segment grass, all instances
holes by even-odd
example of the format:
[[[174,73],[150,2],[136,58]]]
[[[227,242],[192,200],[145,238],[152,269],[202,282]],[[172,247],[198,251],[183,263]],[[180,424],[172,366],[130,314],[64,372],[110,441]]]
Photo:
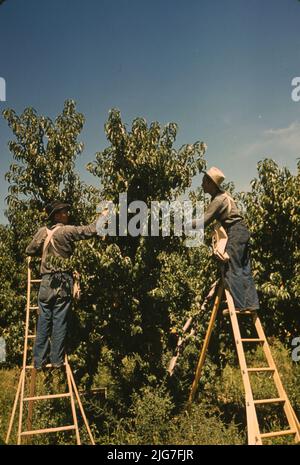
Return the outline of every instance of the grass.
[[[241,375],[234,352],[228,352],[224,368],[220,373],[216,370],[210,370],[210,375],[206,379],[202,391],[198,392],[198,398],[190,410],[186,410],[184,404],[180,409],[166,388],[162,385],[154,387],[147,386],[142,390],[134,394],[131,406],[125,416],[119,418],[116,413],[108,412],[109,406],[105,404],[101,406],[102,419],[97,421],[97,415],[93,416],[95,421],[91,426],[99,444],[183,444],[247,444],[244,390]],[[271,342],[271,350],[289,398],[299,418],[300,414],[300,363],[293,362],[289,350],[274,338]],[[0,369],[0,378],[0,444],[4,442],[20,373],[19,369]],[[54,426],[71,423],[70,410],[65,408],[62,400],[43,401],[42,406],[35,407],[34,428]],[[258,415],[262,431],[285,429],[286,425],[282,407],[269,406],[258,407]],[[267,373],[251,375],[254,398],[259,399],[277,396],[272,377]],[[69,433],[39,436],[34,438],[35,444],[74,444],[74,437]],[[256,351],[249,352],[247,358],[249,364],[265,364],[264,355],[260,346]],[[53,393],[65,388],[65,383],[56,375],[51,382]],[[42,394],[48,388],[42,373],[37,380],[37,393]],[[264,441],[271,444],[293,443],[293,438],[280,438]],[[113,421],[102,421],[110,415],[114,415]],[[14,443],[16,432],[16,421],[12,441]],[[82,438],[88,443],[85,433]]]

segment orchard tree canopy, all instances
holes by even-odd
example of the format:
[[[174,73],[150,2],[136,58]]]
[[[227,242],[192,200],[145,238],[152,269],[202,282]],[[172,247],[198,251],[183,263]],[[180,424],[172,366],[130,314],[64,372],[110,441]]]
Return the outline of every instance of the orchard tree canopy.
[[[108,398],[104,406],[96,401],[91,406],[99,432],[107,423],[118,435],[119,419],[135,415],[135,432],[140,418],[138,408],[144,397],[169,412],[167,416],[157,407],[160,423],[179,408],[186,398],[192,381],[199,348],[209,314],[199,314],[199,305],[217,275],[217,266],[213,261],[208,247],[187,248],[183,237],[153,237],[149,236],[108,236],[78,243],[72,259],[57,264],[79,270],[82,292],[81,300],[75,303],[69,334],[70,359],[78,382],[85,387],[108,386]],[[94,220],[99,200],[111,200],[117,205],[120,193],[127,192],[128,202],[141,199],[148,204],[153,200],[175,200],[191,188],[192,180],[206,166],[204,142],[197,141],[176,148],[177,126],[174,122],[163,126],[157,122],[148,123],[142,118],[135,118],[129,130],[117,109],[111,110],[104,128],[108,144],[86,167],[94,175],[97,187],[87,186],[76,173],[75,164],[84,147],[79,140],[85,120],[73,101],[66,101],[62,112],[55,120],[39,115],[30,107],[20,115],[9,109],[3,112],[13,135],[9,147],[13,160],[6,178],[9,183],[7,202],[8,226],[0,226],[0,329],[7,342],[8,366],[19,365],[23,349],[26,285],[25,249],[37,228],[45,223],[44,204],[56,198],[72,203],[72,224],[86,224]],[[246,213],[246,219],[252,233],[252,264],[261,302],[263,320],[268,334],[288,343],[300,327],[299,236],[300,164],[296,176],[270,159],[258,164],[258,178],[252,182],[252,190],[247,193],[235,193],[233,183],[226,186],[240,202]],[[215,373],[228,362],[228,351],[232,345],[231,334],[227,324],[221,322],[203,382],[213,385]],[[166,370],[178,336],[189,316],[195,316],[198,329],[181,355],[173,380],[168,380]],[[189,193],[191,200],[203,199],[203,192],[199,189]],[[153,390],[161,395],[159,402]]]
[[[296,175],[292,175],[288,168],[281,168],[272,160],[265,159],[258,164],[258,178],[252,181],[252,191],[243,195],[243,199],[247,214],[248,223],[251,229],[253,245],[252,250],[252,264],[256,281],[261,291],[261,305],[265,314],[266,322],[272,334],[277,334],[287,339],[299,331],[300,323],[300,234],[300,162],[298,162]]]

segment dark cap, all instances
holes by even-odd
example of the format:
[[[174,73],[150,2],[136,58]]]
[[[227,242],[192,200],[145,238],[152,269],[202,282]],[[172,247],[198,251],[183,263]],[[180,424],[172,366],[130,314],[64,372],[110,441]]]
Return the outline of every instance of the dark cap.
[[[54,201],[47,205],[46,205],[45,209],[48,215],[48,220],[51,220],[54,214],[59,211],[64,209],[68,209],[71,208],[71,205],[67,203],[59,201]]]

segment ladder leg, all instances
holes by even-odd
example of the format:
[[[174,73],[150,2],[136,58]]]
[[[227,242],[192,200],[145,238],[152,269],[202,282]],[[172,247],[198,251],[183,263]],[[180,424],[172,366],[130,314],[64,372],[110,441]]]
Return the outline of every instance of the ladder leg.
[[[297,435],[295,439],[295,442],[300,442],[300,423],[294,410],[291,405],[290,405],[292,412],[296,425],[297,431]]]
[[[18,429],[18,433],[17,444],[20,445],[21,443],[22,424],[23,420],[23,403],[24,393],[26,378],[26,366],[27,360],[28,342],[29,322],[30,312],[31,290],[31,274],[30,259],[28,259],[27,278],[27,297],[26,310],[25,331],[24,350],[23,355],[23,359],[22,380],[21,384],[20,405],[19,422]]]
[[[77,386],[76,386],[72,371],[70,365],[69,367],[69,371],[71,380],[75,394],[79,407],[80,411],[84,421],[87,430],[91,441],[92,445],[95,445],[94,439],[91,432],[85,413],[82,405],[78,390],[77,391]]]
[[[25,370],[23,367],[21,377],[20,400],[19,419],[18,427],[18,431],[17,444],[20,445],[21,443],[22,422],[23,420],[23,400],[24,396],[25,380],[26,375]]]
[[[23,374],[22,370],[19,379],[17,390],[13,406],[12,412],[8,429],[5,443],[8,444],[11,432],[14,419],[18,402],[20,394],[22,382],[22,372]]]
[[[190,392],[188,401],[188,405],[190,405],[194,398],[198,385],[201,376],[202,368],[204,364],[208,347],[213,329],[215,321],[221,300],[224,288],[222,282],[219,286],[215,300],[210,320],[208,328],[200,355],[196,370],[195,377]]]
[[[77,445],[81,445],[80,435],[79,432],[78,423],[75,405],[74,398],[73,386],[72,385],[70,373],[70,368],[68,363],[67,356],[65,356],[65,365],[67,378],[68,386],[70,394],[71,406],[72,414],[75,427]]]
[[[251,385],[241,338],[240,330],[234,304],[233,299],[229,291],[225,288],[225,293],[229,311],[235,342],[245,391],[246,409],[247,422],[248,440],[248,445],[262,445],[262,439],[261,441],[259,426],[252,392]]]
[[[167,371],[168,372],[170,376],[172,376],[178,359],[180,354],[181,347],[184,341],[184,337],[179,337],[177,344],[176,349],[175,355],[171,358]],[[204,300],[201,306],[201,311],[204,311],[206,307],[207,303],[213,296],[215,292],[215,290],[219,281],[215,281],[211,287],[208,294],[204,299]],[[185,324],[182,330],[183,333],[186,333],[189,328],[193,323],[193,317],[190,317]],[[190,335],[193,335],[195,332],[194,328],[192,327],[190,331]]]
[[[29,393],[29,397],[33,397],[35,396],[36,386],[36,369],[33,368],[31,372],[30,387]],[[32,400],[28,402],[28,406],[27,425],[27,429],[28,431],[32,430],[32,420],[33,414],[34,400],[33,402]],[[29,435],[26,439],[27,444],[30,440],[30,436]]]
[[[283,385],[278,371],[276,366],[268,343],[261,323],[257,315],[253,315],[253,321],[259,338],[265,339],[265,343],[263,345],[263,350],[268,363],[270,367],[274,368],[273,379],[277,389],[280,397],[285,399],[284,408],[285,414],[289,424],[290,428],[296,431],[295,440],[296,442],[300,442],[300,429],[299,422],[293,409],[291,405],[286,392]]]

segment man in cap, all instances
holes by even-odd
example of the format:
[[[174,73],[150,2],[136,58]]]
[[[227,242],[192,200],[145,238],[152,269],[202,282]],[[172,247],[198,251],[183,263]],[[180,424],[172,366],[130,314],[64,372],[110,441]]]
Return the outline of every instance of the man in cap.
[[[39,314],[34,351],[34,365],[36,369],[42,369],[47,362],[50,341],[51,337],[50,360],[53,367],[60,367],[64,364],[65,342],[67,327],[68,312],[71,306],[73,285],[72,271],[59,271],[46,260],[47,256],[60,257],[66,259],[70,257],[74,251],[74,242],[91,238],[97,235],[96,226],[98,218],[91,224],[83,226],[68,225],[70,204],[58,201],[54,201],[45,207],[48,215],[48,219],[51,224],[50,228],[42,227],[38,230],[33,239],[26,249],[26,254],[30,256],[41,256],[41,270],[42,279],[38,296]],[[101,215],[107,216],[107,210],[104,210]]]
[[[225,283],[232,295],[236,309],[243,311],[249,310],[254,311],[259,309],[259,302],[257,293],[251,271],[249,253],[249,245],[250,235],[244,220],[231,196],[221,187],[225,177],[221,170],[213,166],[209,170],[204,172],[204,176],[202,181],[202,185],[204,192],[210,194],[212,200],[204,214],[203,222],[205,227],[215,220],[221,223],[227,233],[228,239],[226,246],[226,251],[229,256],[229,260],[225,265],[224,277]],[[198,220],[193,220],[192,225],[194,229],[198,224]]]

